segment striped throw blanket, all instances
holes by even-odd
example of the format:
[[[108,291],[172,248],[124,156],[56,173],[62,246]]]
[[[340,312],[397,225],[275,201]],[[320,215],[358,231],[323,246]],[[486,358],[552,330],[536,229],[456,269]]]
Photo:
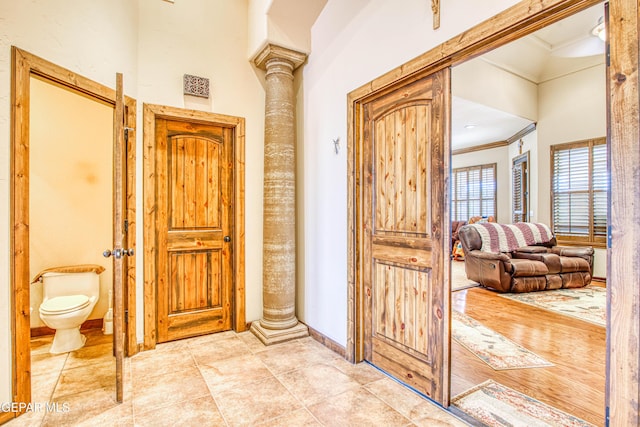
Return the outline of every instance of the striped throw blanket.
[[[527,223],[503,224],[487,222],[488,223],[477,223],[470,225],[478,231],[481,237],[482,243],[481,251],[490,252],[510,252],[520,247],[524,246],[547,243],[553,238],[553,234],[551,230],[547,225],[539,223]]]

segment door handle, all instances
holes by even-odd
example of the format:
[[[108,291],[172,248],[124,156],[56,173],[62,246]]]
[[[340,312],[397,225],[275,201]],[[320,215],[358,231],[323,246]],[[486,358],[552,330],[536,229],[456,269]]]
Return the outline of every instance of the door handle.
[[[113,251],[108,249],[103,252],[103,257],[108,258],[113,255],[115,259],[119,259],[125,256],[133,256],[134,254],[134,249],[133,248],[129,249],[114,249]]]
[[[231,241],[231,237],[229,236],[224,236],[223,240],[225,241],[223,242],[229,242]]]

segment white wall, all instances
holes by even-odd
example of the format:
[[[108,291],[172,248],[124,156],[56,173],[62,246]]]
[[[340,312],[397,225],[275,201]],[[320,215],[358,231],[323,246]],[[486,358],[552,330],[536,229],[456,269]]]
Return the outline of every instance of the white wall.
[[[129,95],[136,96],[136,31],[137,10],[134,2],[127,0],[54,0],[20,1],[0,0],[0,206],[0,241],[9,242],[10,219],[9,212],[10,175],[9,158],[10,118],[10,46],[14,45],[113,88],[116,71],[122,71],[127,77],[125,89]],[[11,326],[9,267],[9,245],[5,243],[0,246],[0,402],[11,402],[11,391],[10,324]]]
[[[113,107],[36,78],[31,78],[30,89],[30,106],[29,213],[29,244],[30,278],[34,278],[40,271],[50,267],[84,264],[98,264],[106,268],[99,277],[100,285],[99,299],[88,319],[103,319],[109,305],[109,292],[113,283],[112,260],[103,257],[101,252],[112,247],[113,203]],[[30,285],[31,327],[44,326],[38,312],[43,299],[43,286],[41,281]]]
[[[496,163],[496,205],[497,203],[496,218],[497,222],[506,223],[511,223],[511,159],[509,156],[509,147],[505,146],[491,149],[478,151],[462,154],[452,156],[451,165],[452,169],[473,166]]]
[[[312,29],[312,48],[307,64],[303,66],[302,87],[305,99],[298,102],[298,159],[304,190],[298,201],[299,220],[303,223],[303,230],[298,237],[299,246],[304,245],[304,253],[298,252],[303,276],[297,289],[304,289],[304,296],[299,299],[299,310],[304,312],[304,322],[342,345],[346,345],[347,293],[347,185],[346,132],[347,94],[382,74],[423,53],[483,20],[516,3],[512,0],[480,2],[465,0],[453,0],[442,4],[441,28],[433,32],[430,2],[421,0],[388,1],[384,0],[329,0]],[[342,149],[337,156],[334,151],[332,140],[340,137]]]

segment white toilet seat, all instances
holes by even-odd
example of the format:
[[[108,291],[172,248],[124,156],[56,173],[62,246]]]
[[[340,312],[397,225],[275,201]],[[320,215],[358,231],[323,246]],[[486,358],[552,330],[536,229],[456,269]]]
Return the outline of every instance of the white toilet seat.
[[[58,296],[44,301],[40,307],[40,314],[60,315],[80,310],[86,307],[90,304],[90,299],[85,295],[71,295],[67,296]]]

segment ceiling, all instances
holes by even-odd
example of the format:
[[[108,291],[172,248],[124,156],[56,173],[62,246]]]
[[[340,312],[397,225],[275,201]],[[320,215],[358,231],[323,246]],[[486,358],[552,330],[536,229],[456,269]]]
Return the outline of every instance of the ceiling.
[[[604,14],[604,4],[599,4],[474,59],[464,65],[468,66],[475,61],[483,61],[503,70],[518,76],[533,83],[538,84],[604,63],[604,42],[592,35],[592,30]],[[531,124],[531,120],[455,96],[452,97],[452,150],[507,140],[519,131]],[[472,129],[464,126],[470,124],[476,125]]]

